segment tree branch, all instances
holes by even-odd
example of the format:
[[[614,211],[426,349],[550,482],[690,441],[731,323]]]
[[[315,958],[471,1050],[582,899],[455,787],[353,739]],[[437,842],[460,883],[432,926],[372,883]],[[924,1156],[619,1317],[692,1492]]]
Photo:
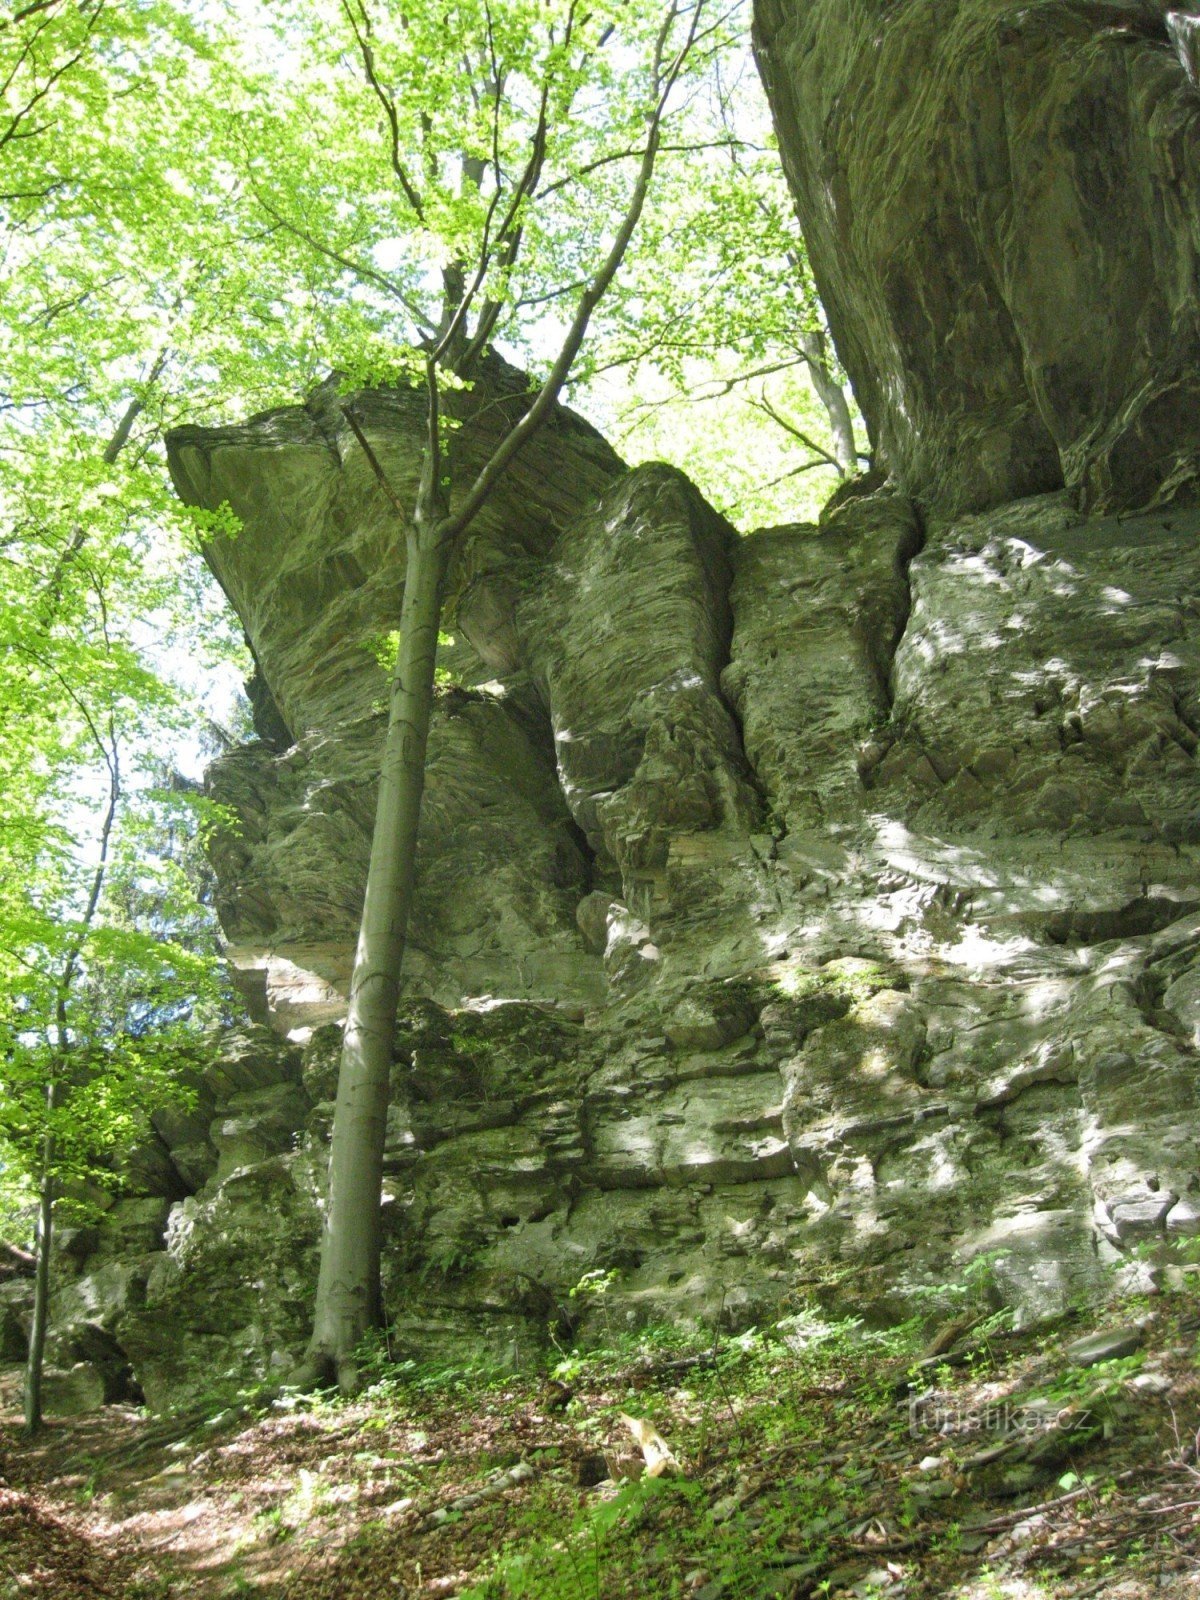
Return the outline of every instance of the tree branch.
[[[547,148],[549,98],[554,76],[548,69],[542,86],[530,153],[497,236],[497,254],[501,272],[507,279],[519,255],[524,231],[521,215],[525,199],[533,196],[543,167]],[[503,299],[489,297],[485,303],[474,334],[462,356],[459,373],[469,373],[490,341],[503,308]],[[500,192],[501,174],[498,151],[499,91],[497,79],[493,124],[493,156],[497,196]],[[484,280],[488,264],[481,250],[479,268],[470,295],[471,300]],[[575,5],[573,0],[568,14],[567,31],[569,36],[574,19]],[[490,40],[492,29],[490,6],[487,11]],[[489,224],[493,213],[489,211]]]
[[[30,3],[19,10],[10,18],[0,19],[0,31],[17,26],[31,17],[42,12],[54,9],[60,4],[60,0],[30,0]]]
[[[449,541],[463,531],[477,514],[509,464],[534,435],[557,400],[583,344],[593,314],[620,267],[643,210],[657,156],[662,122],[668,101],[696,35],[706,0],[696,0],[688,33],[669,65],[663,65],[670,25],[677,14],[677,0],[673,0],[656,44],[653,78],[656,88],[656,102],[650,114],[646,145],[632,193],[615,238],[605,260],[581,296],[574,317],[551,371],[528,411],[502,441],[477,476],[461,507],[446,517],[439,529],[439,539]]]
[[[407,511],[401,502],[366,435],[350,407],[342,403],[340,409],[356,438],[366,457],[376,479],[403,524],[407,525],[409,519]]]
[[[57,985],[56,1006],[60,1048],[66,1046],[67,1005],[71,986],[97,911],[107,872],[110,845],[121,794],[120,752],[114,724],[110,716],[109,723],[110,749],[105,750],[105,760],[110,776],[108,796],[100,832],[99,854],[83,916],[75,939],[69,948]]]
[[[359,27],[349,0],[342,0],[342,8],[353,31],[362,57],[366,79],[384,111],[389,127],[391,143],[391,166],[405,196],[419,223],[424,226],[426,222],[425,210],[419,193],[410,179],[401,157],[399,121],[394,101],[384,89],[378,77],[370,38],[373,30],[364,0],[357,0],[358,9],[363,21],[363,30]]]
[[[107,466],[114,464],[130,438],[134,423],[144,410],[149,392],[157,382],[165,367],[169,352],[165,345],[155,359],[144,382],[143,393],[131,400],[104,450],[102,459]]]
[[[836,456],[816,442],[810,435],[778,412],[764,394],[756,398],[748,398],[746,403],[767,416],[781,428],[806,446],[842,476],[846,475],[842,465]]]
[[[365,282],[373,283],[402,305],[413,319],[420,333],[428,336],[436,333],[436,329],[423,310],[385,274],[344,254],[320,240],[276,210],[251,180],[251,185],[258,203],[277,225],[318,253],[333,261]]]
[[[0,136],[0,149],[16,138],[34,137],[48,126],[20,131],[20,125],[46,97],[54,87],[83,57],[104,7],[104,0],[99,0],[88,20],[84,42],[75,53],[51,71],[43,85],[33,93],[25,105],[12,116],[6,129]],[[31,40],[26,43],[4,87],[9,86],[40,33],[51,19],[47,16],[39,24]]]
[[[562,189],[602,168],[643,154],[643,150],[634,145],[597,158],[581,167],[543,186],[535,196],[539,200]],[[660,153],[674,153],[685,154],[717,149],[741,148],[761,151],[762,147],[732,137],[691,143],[660,143]]]

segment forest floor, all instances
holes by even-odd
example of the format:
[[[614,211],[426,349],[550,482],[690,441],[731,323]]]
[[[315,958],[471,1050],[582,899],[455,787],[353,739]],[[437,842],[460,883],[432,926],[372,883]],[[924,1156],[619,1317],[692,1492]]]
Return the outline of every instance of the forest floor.
[[[154,1418],[125,1407],[49,1425],[34,1443],[20,1436],[13,1385],[0,1386],[0,1600],[223,1600],[246,1594],[265,1600],[436,1600],[767,1600],[771,1597],[991,1600],[1200,1600],[1200,1299],[1192,1288],[1019,1334],[967,1312],[937,1331],[876,1333],[802,1314],[767,1332],[688,1349],[660,1336],[556,1360],[543,1377],[379,1368],[379,1381],[355,1403],[283,1395]]]

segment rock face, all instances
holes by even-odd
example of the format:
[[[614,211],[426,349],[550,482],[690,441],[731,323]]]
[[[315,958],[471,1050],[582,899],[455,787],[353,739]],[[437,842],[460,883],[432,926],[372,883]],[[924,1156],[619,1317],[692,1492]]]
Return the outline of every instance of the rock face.
[[[371,828],[387,675],[378,657],[399,615],[404,568],[402,531],[331,385],[297,405],[225,430],[180,429],[172,437],[172,470],[182,496],[195,505],[232,508],[247,531],[211,540],[205,553],[251,640],[257,671],[252,693],[262,742],[225,758],[211,776],[211,793],[241,818],[241,828],[218,847],[219,909],[232,963],[256,1018],[340,1015],[358,923]],[[413,930],[412,965],[431,993],[452,997],[498,984],[506,990],[540,972],[545,993],[596,993],[596,965],[579,959],[574,906],[588,886],[588,850],[553,779],[554,744],[528,684],[495,684],[477,652],[457,642],[444,648],[446,687],[432,731],[423,825],[425,870]],[[530,564],[542,562],[566,524],[621,472],[621,463],[597,432],[563,410],[518,461],[456,554],[449,587],[472,618]],[[452,398],[460,420],[449,459],[453,482],[469,482],[522,406],[523,379],[497,362],[471,394]],[[419,469],[420,401],[414,393],[360,393],[347,404],[399,495],[413,494]],[[438,861],[456,862],[453,884],[440,875]]]
[[[649,467],[618,481],[566,528],[547,561],[517,567],[485,611],[523,663],[488,689],[446,691],[438,736],[457,756],[421,844],[425,947],[442,965],[413,969],[397,1038],[385,1190],[385,1280],[395,1349],[439,1359],[529,1359],[545,1337],[597,1339],[645,1321],[759,1320],[800,1297],[882,1321],[949,1304],[969,1262],[983,1258],[993,1294],[1032,1320],[1151,1270],[1143,1258],[1200,1229],[1200,795],[1194,761],[1200,516],[1080,522],[1060,493],[950,522],[922,545],[912,503],[889,492],[848,502],[820,528],[775,529],[737,541],[676,473]],[[262,1028],[220,1045],[193,1112],[155,1119],[159,1149],[98,1227],[65,1242],[55,1358],[67,1404],[142,1388],[151,1401],[286,1367],[306,1330],[340,1030],[329,993],[268,990],[271,1021],[306,1041],[301,1052]],[[366,830],[370,713],[278,750],[259,744],[225,757],[212,781],[246,818],[250,880],[278,884],[233,931],[281,967],[322,943],[345,963],[364,857],[332,843]],[[294,867],[288,840],[317,793],[326,819]],[[311,773],[359,748],[356,782]],[[591,1273],[611,1283],[602,1296],[571,1295]],[[4,1285],[10,1324],[28,1288]],[[641,574],[622,602],[615,573]]]
[[[117,1199],[98,1191],[86,1223],[57,1228],[46,1405],[61,1414],[115,1401],[145,1399],[155,1407],[269,1367],[271,1352],[282,1349],[302,1313],[306,1276],[315,1258],[320,1157],[308,1149],[311,1173],[302,1181],[306,1151],[302,1136],[312,1105],[301,1078],[301,1051],[266,1028],[249,1027],[214,1038],[207,1064],[191,1073],[191,1105],[153,1113],[145,1142],[125,1157]],[[23,1358],[33,1289],[27,1279],[0,1283],[0,1361]]]
[[[524,458],[456,559],[418,865],[418,907],[395,1050],[385,1189],[385,1291],[394,1351],[421,1358],[527,1360],[545,1339],[601,1339],[651,1320],[758,1322],[803,1299],[878,1322],[959,1306],[966,1273],[1028,1322],[1124,1283],[1145,1286],[1200,1224],[1200,520],[1181,492],[1196,460],[1194,89],[1156,5],[920,0],[759,0],[759,41],[789,165],[843,351],[898,484],[844,496],[820,523],[737,536],[671,468],[624,470],[596,434],[564,412]],[[188,1115],[158,1115],[103,1221],[64,1239],[53,1351],[64,1405],[143,1391],[153,1401],[286,1368],[306,1334],[346,979],[363,889],[381,726],[378,644],[399,612],[404,545],[332,392],[235,428],[176,432],[169,450],[179,492],[210,511],[228,501],[243,527],[206,551],[255,650],[258,739],[217,762],[209,784],[241,824],[216,844],[222,923],[260,1026],[217,1044]],[[382,393],[349,401],[401,493],[411,488],[420,418],[410,395]],[[520,385],[500,367],[464,404],[453,471],[469,473]],[[19,1348],[28,1282],[0,1283],[0,1354]]]
[[[1149,0],[755,0],[757,52],[817,281],[842,356],[879,451],[909,492],[944,510],[974,509],[1064,485],[1080,489],[1092,509],[1138,506],[1194,483],[1200,458],[1200,309],[1195,292],[1200,246],[1200,107],[1187,7]]]
[[[520,664],[487,688],[445,690],[428,825],[421,842],[423,964],[411,970],[398,1033],[387,1151],[385,1285],[395,1349],[436,1359],[528,1360],[553,1325],[560,1340],[598,1338],[649,1320],[756,1322],[802,1297],[879,1321],[949,1305],[969,1263],[983,1258],[992,1293],[1029,1321],[1143,1275],[1200,1221],[1200,788],[1195,767],[1200,513],[1081,522],[1061,493],[950,521],[923,543],[912,502],[889,492],[846,502],[823,526],[774,529],[738,541],[675,472],[644,467],[606,488],[541,563],[517,562],[486,611]],[[259,994],[273,1024],[219,1041],[190,1112],[158,1114],[121,1197],[97,1225],[64,1238],[53,1357],[63,1405],[144,1393],[152,1403],[286,1368],[306,1332],[340,1032],[333,979],[321,994],[280,985]],[[300,973],[315,948],[344,971],[364,868],[373,712],[278,748],[261,742],[223,758],[212,784],[240,810],[245,833],[222,846],[226,918],[248,961]],[[27,1281],[0,1284],[0,1338],[18,1348]],[[603,1295],[571,1295],[590,1273],[610,1285]],[[303,688],[271,683],[276,703],[295,705]]]

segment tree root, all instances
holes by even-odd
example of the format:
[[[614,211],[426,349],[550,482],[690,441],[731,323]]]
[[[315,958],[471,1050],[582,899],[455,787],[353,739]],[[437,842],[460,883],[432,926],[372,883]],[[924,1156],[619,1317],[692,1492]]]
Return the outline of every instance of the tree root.
[[[288,1377],[285,1387],[304,1393],[336,1388],[343,1398],[351,1399],[361,1394],[365,1384],[357,1359],[353,1353],[338,1355],[326,1350],[309,1351]]]

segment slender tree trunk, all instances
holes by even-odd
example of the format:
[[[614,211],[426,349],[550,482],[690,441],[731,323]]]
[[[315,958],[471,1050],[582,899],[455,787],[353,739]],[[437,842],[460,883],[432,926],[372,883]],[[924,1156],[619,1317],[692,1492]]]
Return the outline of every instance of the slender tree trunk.
[[[379,1245],[382,1168],[400,976],[411,904],[446,555],[435,510],[420,509],[409,537],[398,655],[393,678],[363,916],[352,977],[333,1124],[329,1185],[312,1338],[297,1383],[310,1384],[335,1378],[343,1392],[352,1393],[359,1386],[355,1352],[364,1334],[380,1321]]]
[[[824,334],[815,331],[802,333],[799,342],[808,364],[813,386],[827,414],[834,442],[833,452],[844,479],[854,476],[858,469],[857,451],[851,415],[845,392],[831,372],[828,361]]]
[[[42,1375],[48,1318],[54,1205],[57,1185],[55,1167],[58,1152],[53,1118],[59,1101],[59,1086],[67,1082],[65,1071],[70,1056],[69,1001],[86,941],[94,923],[107,873],[111,840],[121,794],[120,750],[114,724],[110,718],[108,731],[110,744],[105,745],[89,717],[88,722],[109,773],[109,792],[99,840],[99,853],[79,931],[69,950],[55,988],[55,1051],[45,1091],[46,1131],[43,1137],[35,1266],[35,1294],[25,1383],[24,1412],[28,1432],[37,1432],[42,1422]]]
[[[358,1388],[356,1347],[381,1314],[379,1275],[382,1162],[400,976],[411,904],[443,585],[449,551],[486,502],[500,477],[550,415],[583,344],[593,313],[619,269],[643,209],[658,152],[667,102],[697,35],[706,0],[695,0],[683,45],[668,53],[679,5],[672,0],[658,36],[653,66],[655,99],[633,191],[607,254],[581,294],[559,353],[536,397],[489,457],[452,516],[442,466],[439,364],[448,359],[495,258],[511,267],[520,241],[519,203],[533,192],[541,166],[550,80],[545,83],[534,148],[499,236],[516,238],[494,258],[486,239],[471,283],[450,293],[459,300],[426,353],[427,437],[412,530],[407,539],[407,566],[401,625],[365,899],[340,1067],[331,1146],[329,1187],[312,1337],[295,1383],[307,1387],[335,1376],[343,1393]],[[381,487],[401,519],[405,512],[350,407],[342,407]],[[480,326],[458,363],[469,367],[489,337],[496,318],[485,304]],[[393,150],[393,169],[419,220],[424,220],[420,200]],[[368,42],[359,37],[368,79],[380,95]]]
[[[35,1255],[36,1261],[33,1311],[24,1388],[24,1419],[27,1432],[36,1433],[42,1425],[42,1378],[48,1318],[54,1196],[54,1136],[48,1133],[44,1140]]]

